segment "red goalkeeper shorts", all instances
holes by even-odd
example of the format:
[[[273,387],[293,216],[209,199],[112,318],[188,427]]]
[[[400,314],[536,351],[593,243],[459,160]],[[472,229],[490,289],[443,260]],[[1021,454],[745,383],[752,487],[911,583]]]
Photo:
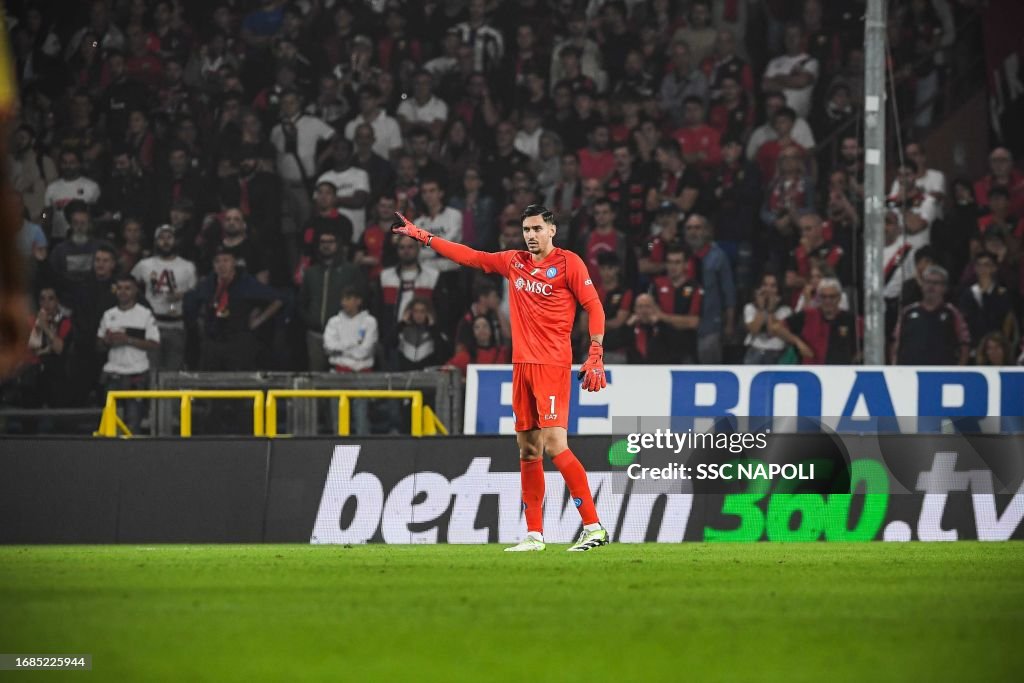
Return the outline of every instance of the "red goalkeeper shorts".
[[[560,427],[567,428],[571,385],[569,368],[554,365],[523,363],[513,363],[512,403],[515,420],[515,430],[519,432],[548,427]]]

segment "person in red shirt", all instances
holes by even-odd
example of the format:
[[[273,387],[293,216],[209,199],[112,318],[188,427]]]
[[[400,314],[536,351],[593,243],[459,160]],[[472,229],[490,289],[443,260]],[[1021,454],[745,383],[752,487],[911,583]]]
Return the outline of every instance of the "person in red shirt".
[[[797,116],[795,111],[788,107],[782,107],[772,115],[771,125],[778,137],[761,145],[756,154],[755,160],[760,168],[763,178],[768,179],[775,177],[779,158],[783,150],[790,147],[797,147],[802,153],[805,149],[796,142],[792,135]]]
[[[703,100],[695,95],[684,98],[684,126],[673,133],[673,137],[679,142],[682,148],[684,160],[688,163],[704,167],[714,165],[721,161],[720,136],[718,131],[705,123],[705,110]]]
[[[609,148],[610,135],[608,125],[602,122],[593,125],[587,135],[588,145],[578,151],[580,177],[584,179],[598,179],[603,183],[613,172],[615,163],[613,155]]]
[[[483,315],[479,315],[473,318],[471,328],[472,336],[464,343],[458,343],[454,354],[446,365],[458,369],[465,378],[467,367],[470,363],[479,364],[503,364],[509,362],[510,354],[508,347],[497,343],[495,339],[492,324],[489,318]]]
[[[393,231],[417,240],[458,264],[505,276],[509,281],[509,303],[512,327],[513,365],[512,395],[521,468],[522,498],[528,532],[525,540],[507,551],[543,551],[543,504],[545,483],[542,456],[546,450],[563,477],[583,522],[583,530],[570,551],[586,551],[609,543],[609,534],[600,524],[584,468],[568,446],[567,435],[570,386],[565,374],[572,364],[571,334],[577,306],[582,305],[588,315],[591,342],[588,357],[578,376],[585,391],[598,391],[606,386],[603,359],[605,316],[601,301],[581,258],[574,253],[554,246],[553,239],[557,230],[552,213],[542,205],[529,205],[522,214],[522,227],[527,249],[488,253],[441,239],[420,228],[399,213]]]
[[[989,159],[990,173],[975,182],[974,186],[976,202],[981,206],[989,206],[989,192],[994,187],[1000,186],[1006,189],[1010,199],[1012,213],[1019,216],[1024,215],[1024,173],[1014,167],[1012,154],[1006,147],[997,147],[990,154]]]

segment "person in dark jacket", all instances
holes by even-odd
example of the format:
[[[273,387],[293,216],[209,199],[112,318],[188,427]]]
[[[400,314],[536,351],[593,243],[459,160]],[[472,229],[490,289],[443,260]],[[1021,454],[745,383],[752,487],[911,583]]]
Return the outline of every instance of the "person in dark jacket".
[[[348,287],[358,287],[362,280],[359,268],[345,260],[339,253],[339,242],[343,241],[337,232],[327,231],[319,233],[318,244],[318,261],[305,270],[299,297],[299,314],[307,331],[305,335],[309,371],[327,371],[329,367],[323,348],[323,331],[328,320],[339,312],[342,291]]]
[[[389,339],[385,340],[385,348],[394,349],[396,356],[392,364],[397,371],[412,371],[440,365],[451,355],[450,338],[438,327],[432,305],[429,300],[422,298],[415,298],[407,308]]]

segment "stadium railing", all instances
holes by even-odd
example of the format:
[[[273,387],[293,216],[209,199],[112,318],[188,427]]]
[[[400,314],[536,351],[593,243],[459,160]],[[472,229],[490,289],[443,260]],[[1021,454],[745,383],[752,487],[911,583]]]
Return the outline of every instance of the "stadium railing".
[[[264,414],[264,392],[260,390],[221,390],[120,390],[108,392],[105,404],[96,436],[115,437],[120,433],[126,436],[134,436],[117,413],[117,400],[178,399],[180,403],[179,436],[189,438],[192,434],[192,403],[194,399],[236,400],[247,399],[252,401],[252,435],[263,436],[266,424]]]

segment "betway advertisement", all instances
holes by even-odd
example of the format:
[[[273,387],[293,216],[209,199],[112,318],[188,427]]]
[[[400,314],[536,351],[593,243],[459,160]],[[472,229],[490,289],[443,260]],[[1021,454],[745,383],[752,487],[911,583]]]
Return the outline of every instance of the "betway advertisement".
[[[766,482],[735,494],[649,493],[639,486],[623,488],[616,483],[622,472],[621,450],[602,437],[582,437],[574,441],[574,449],[586,467],[599,516],[615,542],[750,541],[945,541],[963,539],[994,541],[1024,538],[1024,455],[1021,443],[1010,437],[981,437],[967,444],[959,436],[867,437],[851,444],[850,493],[816,494],[782,492],[794,489]],[[390,458],[372,444],[334,446],[309,542],[314,544],[393,543],[512,543],[524,536],[519,474],[513,443],[505,444],[505,455],[499,440],[466,439],[453,443],[441,454],[425,452],[410,459]],[[543,530],[549,543],[568,543],[580,530],[580,518],[559,474],[547,463]]]
[[[942,432],[943,418],[974,416],[1005,418],[992,422],[990,432],[1024,432],[1024,368],[959,368],[868,366],[661,366],[607,365],[608,388],[596,393],[581,392],[573,370],[566,375],[572,386],[569,409],[570,434],[612,434],[612,418],[624,416],[786,416],[850,418],[852,430],[857,431],[856,418],[899,418],[919,415],[927,418],[909,429],[915,433]],[[512,366],[470,365],[467,374],[464,432],[468,434],[514,434],[512,409]],[[845,425],[841,420],[837,429],[842,432]]]

